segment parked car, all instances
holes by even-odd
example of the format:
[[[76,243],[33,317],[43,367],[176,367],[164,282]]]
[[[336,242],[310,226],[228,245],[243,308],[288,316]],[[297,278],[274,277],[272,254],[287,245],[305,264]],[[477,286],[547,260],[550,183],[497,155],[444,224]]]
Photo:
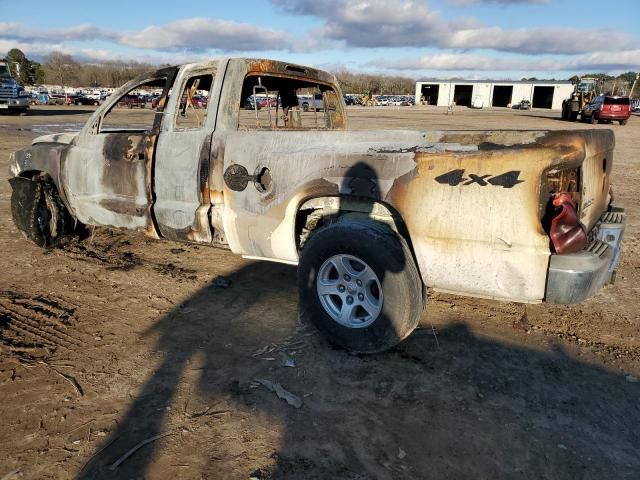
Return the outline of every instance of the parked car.
[[[363,103],[361,97],[354,95],[346,95],[345,94],[344,99],[346,105],[363,105]]]
[[[415,104],[415,98],[412,96],[404,96],[402,99],[401,105],[404,106],[414,106]]]
[[[524,99],[519,102],[513,105],[512,107],[513,109],[526,110],[530,110],[531,108],[531,102],[528,100],[524,100]]]
[[[48,97],[48,104],[53,105],[64,105],[65,103],[65,96],[64,94],[54,93],[50,93]]]
[[[208,99],[206,97],[198,95],[194,95],[191,99],[191,105],[195,108],[206,108]],[[187,99],[186,95],[183,95],[180,104],[180,108],[184,108],[186,103]],[[152,100],[151,107],[155,108]],[[157,107],[157,101],[156,104]]]
[[[75,97],[74,101],[72,102],[76,105],[93,105],[97,106],[101,104],[100,103],[99,99],[80,95],[82,96]]]
[[[324,109],[324,104],[323,95],[320,93],[313,95],[304,95],[299,97],[299,105],[302,110],[306,112],[309,111],[318,111]]]
[[[389,96],[383,95],[378,95],[375,99],[375,104],[378,106],[387,106],[391,104],[391,100]]]
[[[199,108],[206,108],[208,104],[208,97],[199,95],[195,95],[192,99],[191,102],[194,107]]]
[[[122,98],[121,98],[118,104],[120,106],[125,106],[130,109],[135,108],[133,107],[145,108],[146,102],[144,96],[138,95],[126,95]]]
[[[165,68],[130,81],[94,112],[80,132],[45,135],[9,155],[12,218],[18,230],[43,248],[76,241],[87,225],[137,229],[154,238],[220,246],[245,257],[297,265],[300,319],[311,322],[334,343],[353,351],[373,353],[388,349],[407,337],[423,318],[427,294],[432,290],[520,302],[580,303],[611,281],[617,268],[625,222],[624,208],[612,203],[611,182],[614,135],[610,129],[564,131],[474,131],[472,135],[444,131],[348,130],[345,106],[335,77],[329,73],[283,62],[234,58]],[[114,106],[131,91],[152,83],[166,92],[206,73],[222,75],[210,97],[216,114],[197,127],[185,129],[172,120],[180,107],[181,95],[166,96],[165,121],[118,129],[108,120]],[[288,123],[240,119],[238,98],[263,84],[278,98],[281,93],[320,87],[329,108],[313,122],[290,129]],[[200,251],[202,264],[216,262],[216,250]]]
[[[243,106],[246,109],[253,110],[256,108],[260,108],[259,104],[255,101],[253,94],[245,99]]]
[[[79,98],[79,95],[73,94],[66,94],[66,96],[64,96],[64,104],[67,105],[74,105],[76,101],[77,98]]]
[[[630,99],[628,96],[617,96],[601,95],[596,97],[591,103],[586,105],[582,112],[581,118],[594,124],[606,121],[606,122],[617,121],[622,125],[626,124],[631,114]]]
[[[101,92],[97,90],[92,90],[94,91],[86,91],[80,96],[90,99],[97,100],[101,100],[102,94]]]

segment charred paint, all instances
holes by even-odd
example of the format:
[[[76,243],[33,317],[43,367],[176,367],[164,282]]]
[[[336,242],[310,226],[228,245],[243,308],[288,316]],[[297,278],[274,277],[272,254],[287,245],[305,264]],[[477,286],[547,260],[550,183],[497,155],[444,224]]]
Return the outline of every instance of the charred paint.
[[[210,66],[191,65],[165,73],[169,77],[163,93],[169,107],[156,116],[153,133],[97,135],[101,117],[111,106],[99,109],[81,133],[75,146],[52,150],[62,164],[61,183],[69,189],[80,220],[86,218],[100,224],[142,229],[151,234],[156,233],[150,208],[155,192],[157,224],[166,237],[195,242],[227,244],[236,253],[293,262],[297,261],[296,219],[302,204],[311,198],[330,197],[340,200],[324,203],[323,209],[344,208],[349,200],[373,202],[385,211],[397,213],[405,224],[425,283],[440,290],[521,301],[543,300],[549,253],[549,240],[540,223],[548,193],[548,174],[565,169],[577,170],[582,220],[591,228],[608,204],[613,134],[603,131],[550,132],[544,131],[432,132],[346,132],[346,119],[338,114],[323,131],[238,131],[241,86],[248,75],[303,79],[335,87],[336,95],[341,95],[333,76],[315,69],[266,60],[240,59],[221,62],[224,82],[216,77],[215,115],[209,115],[204,133],[179,138],[160,121],[175,112],[177,99],[166,96],[172,83],[182,81],[185,72]],[[242,191],[234,191],[224,184],[224,173],[231,165],[241,165],[252,179]],[[79,171],[80,165],[101,150],[100,169]],[[263,171],[269,171],[270,183],[266,189],[257,179]],[[16,172],[30,164],[24,156],[19,158]],[[177,155],[184,155],[187,165],[177,163]],[[67,163],[66,151],[74,162]]]
[[[151,209],[153,201],[152,193],[153,187],[152,176],[154,150],[157,135],[151,134],[140,134],[114,133],[106,135],[103,146],[103,171],[101,177],[105,192],[114,192],[114,196],[101,198],[97,203],[103,208],[118,215],[143,218],[144,224],[142,230],[149,236],[157,238],[158,236],[153,220]]]

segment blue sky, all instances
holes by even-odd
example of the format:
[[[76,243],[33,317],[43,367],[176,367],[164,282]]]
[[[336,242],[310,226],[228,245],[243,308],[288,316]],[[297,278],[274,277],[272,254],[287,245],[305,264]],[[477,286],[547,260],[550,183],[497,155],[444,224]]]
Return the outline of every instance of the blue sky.
[[[56,49],[83,61],[132,60],[155,63],[181,63],[220,56],[245,56],[273,58],[335,70],[343,68],[360,72],[398,74],[415,78],[437,77],[512,78],[531,77],[565,79],[577,73],[592,72],[617,73],[640,69],[640,3],[636,0],[618,0],[609,4],[588,0],[260,0],[230,2],[187,2],[159,0],[151,4],[119,0],[104,2],[82,2],[66,0],[27,3],[0,0],[0,56],[13,47],[21,48],[29,57],[41,59]]]

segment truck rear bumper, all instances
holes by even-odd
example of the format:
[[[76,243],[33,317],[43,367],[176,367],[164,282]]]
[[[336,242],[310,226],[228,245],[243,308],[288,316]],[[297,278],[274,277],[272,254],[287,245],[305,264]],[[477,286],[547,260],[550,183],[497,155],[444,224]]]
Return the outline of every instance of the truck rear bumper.
[[[615,121],[624,120],[628,119],[630,117],[630,113],[626,112],[600,112],[598,115],[598,119],[603,120],[611,120]]]
[[[593,295],[602,287],[610,282],[615,273],[620,254],[620,245],[624,230],[624,209],[612,206],[601,218],[590,234],[591,241],[586,249],[578,253],[559,255],[551,255],[547,279],[545,301],[551,303],[571,304],[580,302]]]

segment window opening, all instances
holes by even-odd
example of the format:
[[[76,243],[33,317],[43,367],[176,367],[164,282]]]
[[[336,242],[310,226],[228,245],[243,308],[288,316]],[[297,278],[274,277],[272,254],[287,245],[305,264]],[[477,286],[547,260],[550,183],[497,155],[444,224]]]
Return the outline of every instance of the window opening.
[[[157,99],[161,94],[168,78],[164,77],[145,81],[135,86],[123,94],[105,115],[103,116],[100,127],[100,132],[149,132],[153,130],[156,112],[154,102],[157,104]]]
[[[205,123],[207,116],[208,108],[213,81],[213,75],[208,74],[191,77],[186,81],[180,98],[180,105],[175,117],[175,125],[177,129],[192,129],[201,128]]]
[[[308,79],[291,78],[283,76],[255,75],[250,75],[245,78],[242,90],[242,99],[239,115],[239,129],[276,129],[281,130],[330,129],[344,129],[346,125],[341,102],[337,93],[332,86]]]

